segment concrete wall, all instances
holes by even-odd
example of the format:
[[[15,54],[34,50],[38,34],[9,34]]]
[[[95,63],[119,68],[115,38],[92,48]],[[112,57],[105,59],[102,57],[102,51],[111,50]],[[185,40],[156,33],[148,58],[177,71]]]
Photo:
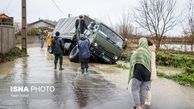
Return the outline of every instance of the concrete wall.
[[[27,44],[32,44],[39,43],[38,36],[27,36]],[[19,35],[17,35],[16,38],[16,44],[21,44],[21,40],[23,40],[21,38],[23,37]]]
[[[0,25],[0,53],[7,53],[11,48],[15,47],[16,43],[15,42],[16,37],[15,39],[15,34],[14,33],[15,31],[13,26]]]

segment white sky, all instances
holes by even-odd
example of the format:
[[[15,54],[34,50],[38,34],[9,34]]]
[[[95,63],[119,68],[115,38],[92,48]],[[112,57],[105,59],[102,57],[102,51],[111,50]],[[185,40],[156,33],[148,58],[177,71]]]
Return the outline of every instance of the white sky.
[[[138,1],[139,0],[54,0],[62,11],[63,11],[63,13],[57,9],[52,0],[27,0],[27,12],[28,23],[34,22],[40,18],[43,19],[58,20],[59,18],[63,18],[67,17],[69,13],[73,16],[77,16],[81,14],[89,15],[92,18],[96,18],[102,21],[103,22],[110,24],[111,21],[114,24],[118,24],[121,18],[124,11],[132,9],[137,5]],[[4,12],[8,15],[14,17],[15,22],[21,22],[21,0],[0,0],[0,12]],[[177,12],[179,12],[184,8],[186,8],[186,2],[189,0],[176,0],[177,2]],[[180,25],[176,25],[178,26],[173,30],[176,31],[170,34],[172,35],[176,35],[181,33],[182,31]]]

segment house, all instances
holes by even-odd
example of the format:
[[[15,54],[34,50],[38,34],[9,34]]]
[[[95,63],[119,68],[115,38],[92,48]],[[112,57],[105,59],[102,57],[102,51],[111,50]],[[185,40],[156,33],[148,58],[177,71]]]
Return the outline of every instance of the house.
[[[0,25],[9,25],[13,26],[13,17],[10,17],[4,13],[0,13]]]
[[[39,20],[32,23],[28,24],[28,28],[29,30],[33,28],[43,28],[45,30],[52,31],[55,27],[55,26],[57,23],[58,22],[49,20],[45,19],[47,20],[40,19]]]
[[[5,19],[10,17],[8,16],[4,13],[0,13],[0,19]]]

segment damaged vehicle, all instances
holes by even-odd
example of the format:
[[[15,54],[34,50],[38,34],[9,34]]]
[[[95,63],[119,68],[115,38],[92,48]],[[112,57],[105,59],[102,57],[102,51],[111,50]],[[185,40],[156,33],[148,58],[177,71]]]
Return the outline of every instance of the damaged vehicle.
[[[85,34],[88,38],[90,40],[91,46],[90,50],[91,52],[91,60],[97,60],[103,62],[112,64],[116,62],[119,58],[123,50],[123,42],[124,42],[123,38],[111,29],[106,25],[100,22],[96,22],[96,21],[86,16],[84,16],[85,21],[87,26],[88,26],[88,30],[86,30]],[[57,30],[58,31],[61,33],[61,37],[62,37],[65,43],[64,48],[65,46],[65,51],[69,56],[70,61],[74,62],[78,62],[79,60],[79,51],[77,46],[77,42],[75,32],[75,21],[79,18],[77,17],[73,17],[65,19],[60,19],[53,32],[54,34]]]

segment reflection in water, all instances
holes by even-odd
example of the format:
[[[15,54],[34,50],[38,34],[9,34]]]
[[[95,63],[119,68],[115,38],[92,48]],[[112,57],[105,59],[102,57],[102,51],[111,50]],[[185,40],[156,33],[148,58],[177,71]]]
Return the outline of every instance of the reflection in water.
[[[21,81],[22,83],[20,84],[24,86],[28,86],[28,84],[29,84],[27,80],[28,80],[28,58],[26,57],[25,56],[22,60],[22,74],[21,72],[22,75],[20,76],[24,76],[20,78],[22,78]],[[30,102],[29,97],[23,97],[21,101],[22,103],[22,108],[24,109],[28,109],[29,107]]]
[[[17,59],[15,62],[6,63],[0,65],[0,75],[6,74],[6,76],[1,76],[0,81],[1,85],[6,86],[9,84],[15,84],[30,85],[30,83],[42,83],[53,84],[56,89],[54,93],[49,93],[49,99],[43,100],[36,99],[30,98],[25,98],[21,100],[7,100],[7,98],[2,96],[3,93],[0,92],[0,108],[7,109],[48,109],[46,108],[53,109],[129,109],[129,105],[132,105],[131,101],[130,94],[126,89],[127,80],[128,76],[128,71],[120,70],[116,69],[113,65],[91,64],[88,76],[76,75],[80,68],[80,63],[72,63],[68,61],[68,57],[64,57],[64,64],[65,70],[61,71],[54,71],[53,64],[52,55],[47,54],[46,50],[42,49],[38,48],[28,48],[29,57]],[[154,81],[152,87],[153,85],[153,107],[161,109],[193,109],[194,105],[194,89],[186,87],[181,86],[174,82],[166,79],[159,79]],[[1,87],[0,91],[5,87]],[[5,94],[9,94],[8,90]]]
[[[87,88],[83,89],[82,89],[78,87],[74,87],[74,92],[76,95],[76,101],[79,105],[81,109],[82,108],[86,106],[88,101],[88,97],[89,95],[88,94],[89,92]]]
[[[194,44],[193,46],[191,45],[185,44],[187,45],[183,44],[163,44],[162,43],[161,48],[166,49],[170,49],[178,51],[191,51],[189,52],[194,51],[194,49],[191,48],[194,48]]]
[[[55,91],[53,93],[54,97],[53,100],[57,107],[61,107],[59,106],[63,105],[63,103],[65,99],[66,98],[62,98],[65,97],[64,93],[64,89],[63,84],[64,86],[63,81],[63,76],[62,72],[54,71],[54,83]]]
[[[8,74],[12,73],[13,68],[14,70],[14,64],[15,66],[14,61],[11,62],[3,63],[0,64],[0,79],[4,79]]]
[[[54,59],[53,54],[47,53],[47,59],[48,61],[52,61]]]
[[[92,106],[97,106],[108,101],[108,100],[117,94],[116,87],[115,85],[104,79],[104,77],[100,75],[100,74],[95,71],[90,70],[89,73],[89,75],[85,76],[81,75],[77,75],[77,76],[74,82],[73,83],[74,90],[73,90],[76,96],[76,102],[79,104],[80,108],[86,107],[88,108],[85,109],[91,109],[87,106],[91,107]]]

